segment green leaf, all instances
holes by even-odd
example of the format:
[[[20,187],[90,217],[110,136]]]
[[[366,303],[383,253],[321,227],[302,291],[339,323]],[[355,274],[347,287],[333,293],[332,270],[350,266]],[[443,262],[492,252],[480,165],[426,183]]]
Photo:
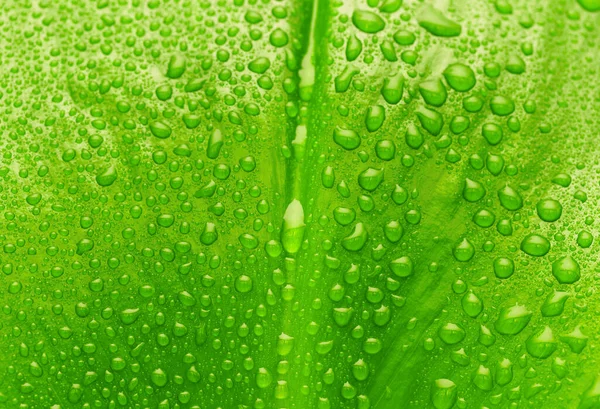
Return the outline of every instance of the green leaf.
[[[58,0],[33,2],[0,2],[0,130],[2,154],[0,169],[0,306],[0,408],[158,408],[162,409],[237,408],[392,408],[600,408],[597,278],[598,134],[600,127],[600,3],[596,0],[354,1],[181,1]]]

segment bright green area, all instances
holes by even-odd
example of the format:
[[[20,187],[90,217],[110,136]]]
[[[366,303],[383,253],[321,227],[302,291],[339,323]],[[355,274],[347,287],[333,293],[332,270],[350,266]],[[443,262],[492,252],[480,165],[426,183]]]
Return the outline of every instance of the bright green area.
[[[211,0],[4,0],[0,8],[0,408],[305,409],[600,408],[598,221],[600,110],[600,4],[597,0],[473,0],[469,1],[365,0]]]

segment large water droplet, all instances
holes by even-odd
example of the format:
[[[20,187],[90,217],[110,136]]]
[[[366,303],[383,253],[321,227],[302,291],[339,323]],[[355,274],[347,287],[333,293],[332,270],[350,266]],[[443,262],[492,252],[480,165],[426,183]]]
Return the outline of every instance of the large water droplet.
[[[436,409],[451,409],[456,402],[457,398],[457,388],[455,383],[450,380],[446,379],[438,379],[434,381],[431,391],[431,400],[433,404]]]
[[[352,21],[355,26],[360,30],[366,33],[370,34],[379,32],[385,28],[385,22],[380,16],[373,12],[367,10],[359,9],[355,9],[352,16]]]
[[[569,255],[556,260],[552,265],[552,273],[557,280],[561,284],[572,284],[576,282],[580,279],[580,267],[576,260],[575,260]]]
[[[502,309],[495,323],[495,328],[500,334],[507,335],[515,335],[521,332],[527,325],[532,317],[532,313],[524,306],[517,304],[516,305]]]
[[[550,326],[545,326],[545,327],[537,331],[529,337],[526,343],[526,347],[529,354],[536,358],[544,359],[552,355],[557,348],[557,344]]]
[[[451,37],[460,35],[462,30],[460,25],[449,19],[437,9],[429,5],[425,5],[418,10],[417,15],[417,20],[420,26],[424,28],[433,35],[441,37]]]
[[[288,205],[283,218],[283,224],[281,236],[281,241],[285,250],[289,253],[294,254],[298,252],[302,244],[305,230],[304,215],[304,211],[301,203],[296,198]]]
[[[544,237],[540,235],[536,234],[530,234],[525,237],[522,241],[520,247],[522,251],[531,256],[537,257],[541,257],[547,254],[551,247],[550,242]]]

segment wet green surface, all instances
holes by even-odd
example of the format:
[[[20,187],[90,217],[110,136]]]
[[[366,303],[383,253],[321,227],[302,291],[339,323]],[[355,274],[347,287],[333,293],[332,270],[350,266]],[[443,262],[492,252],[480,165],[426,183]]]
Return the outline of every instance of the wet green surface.
[[[358,408],[363,409],[600,408],[597,244],[600,147],[600,2],[596,0],[359,1],[239,0],[218,1],[166,0],[26,1],[4,0],[0,8],[0,408],[213,408]]]

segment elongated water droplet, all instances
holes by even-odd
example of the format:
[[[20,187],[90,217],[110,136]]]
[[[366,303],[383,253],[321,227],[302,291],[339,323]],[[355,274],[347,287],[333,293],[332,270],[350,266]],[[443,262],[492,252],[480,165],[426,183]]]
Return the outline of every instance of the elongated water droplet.
[[[458,393],[456,384],[450,380],[446,379],[438,379],[434,381],[431,392],[431,400],[435,408],[436,409],[451,409],[455,404],[457,400],[457,395]]]
[[[359,147],[361,142],[359,135],[355,131],[339,127],[335,127],[333,137],[335,143],[336,143],[346,150],[353,150]]]
[[[166,75],[168,78],[175,79],[180,78],[186,70],[186,60],[184,56],[179,54],[171,56],[169,61],[167,70]]]
[[[366,33],[370,34],[379,32],[385,28],[385,22],[380,16],[373,12],[366,10],[362,9],[358,9],[353,11],[352,20],[353,24],[360,30]]]
[[[496,382],[502,386],[507,384],[511,382],[513,378],[513,368],[512,363],[508,358],[503,358],[498,364],[496,368]]]
[[[224,142],[221,131],[219,129],[215,129],[212,133],[209,139],[207,149],[207,156],[211,159],[216,159],[219,154]]]
[[[292,337],[284,333],[281,333],[278,338],[277,343],[277,347],[276,347],[278,355],[284,356],[288,355],[291,351],[294,345],[294,337]]]
[[[440,79],[436,78],[425,81],[419,84],[419,91],[425,102],[430,105],[438,107],[442,106],[446,102],[447,96],[447,91],[444,85]]]
[[[268,369],[262,367],[258,369],[258,370],[256,378],[256,381],[258,388],[263,389],[267,388],[272,382],[272,376]]]
[[[161,139],[165,139],[169,137],[171,135],[172,131],[171,127],[165,123],[161,121],[152,121],[149,126],[151,131],[154,136]]]
[[[341,243],[344,248],[349,251],[355,252],[361,250],[364,246],[367,240],[368,236],[367,230],[363,223],[357,223],[354,228],[351,234],[343,239],[342,239]]]
[[[492,390],[493,386],[493,381],[490,369],[482,365],[480,365],[474,373],[473,376],[473,384],[481,390],[484,391],[488,391]]]
[[[495,328],[500,334],[507,335],[515,335],[521,332],[527,325],[532,317],[532,313],[523,305],[516,304],[516,305],[502,309],[495,323]]]
[[[540,235],[536,234],[530,234],[525,237],[522,241],[520,247],[522,251],[531,256],[537,257],[541,257],[547,254],[551,247],[550,242],[544,237]]]
[[[569,293],[562,291],[554,291],[548,295],[543,304],[541,308],[541,312],[543,316],[547,317],[551,317],[558,316],[562,314],[564,310],[564,306],[569,296]]]
[[[283,218],[283,224],[281,236],[281,241],[285,250],[289,253],[293,254],[297,253],[301,246],[304,236],[305,229],[304,216],[304,211],[301,203],[296,198],[288,205]]]
[[[362,43],[357,37],[356,35],[351,35],[348,40],[346,48],[346,59],[349,61],[354,61],[360,54],[363,48]]]
[[[474,318],[478,316],[483,310],[483,304],[480,298],[471,291],[465,294],[462,299],[461,303],[463,310],[469,317]]]
[[[402,99],[404,88],[404,78],[401,73],[390,77],[385,78],[382,86],[381,93],[387,103],[395,105]]]
[[[373,105],[367,109],[366,117],[365,122],[366,127],[369,132],[374,132],[378,130],[382,125],[385,119],[385,110],[383,106],[379,105]]]
[[[437,9],[429,5],[425,5],[418,10],[417,15],[417,20],[420,26],[424,28],[433,35],[441,37],[451,37],[460,35],[462,30],[460,25],[449,19]]]

